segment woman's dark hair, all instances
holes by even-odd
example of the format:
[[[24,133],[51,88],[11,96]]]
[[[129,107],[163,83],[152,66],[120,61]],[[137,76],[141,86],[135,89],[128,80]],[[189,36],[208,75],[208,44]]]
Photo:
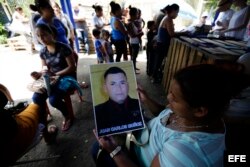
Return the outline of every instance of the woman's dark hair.
[[[38,11],[41,15],[41,10],[44,9],[51,9],[49,10],[53,11],[53,9],[51,5],[49,0],[35,0],[35,5],[31,4],[29,5],[31,6],[29,6],[31,10],[36,11]]]
[[[129,15],[132,16],[136,16],[138,13],[138,9],[134,7],[133,8],[130,4],[129,9]]]
[[[98,5],[92,5],[92,8],[95,9],[96,12],[102,11],[102,9],[103,11],[102,6]]]
[[[113,1],[110,2],[111,9],[111,13],[114,14],[118,11],[121,10],[121,6],[117,3],[116,3]]]
[[[175,4],[171,4],[173,5],[168,5],[163,9],[168,13],[172,13],[170,12],[175,11],[179,10],[179,5]]]
[[[208,118],[221,118],[222,114],[226,110],[230,100],[234,96],[235,96],[244,88],[250,83],[247,80],[245,75],[241,73],[229,71],[221,68],[215,65],[207,64],[202,64],[200,65],[196,65],[185,68],[180,70],[175,74],[174,78],[178,83],[180,85],[181,91],[183,95],[184,100],[188,103],[190,107],[195,108],[200,107],[204,107],[208,109]]]
[[[55,37],[57,36],[57,31],[55,27],[50,25],[44,24],[39,24],[35,26],[37,27],[35,28],[38,28],[51,34]]]

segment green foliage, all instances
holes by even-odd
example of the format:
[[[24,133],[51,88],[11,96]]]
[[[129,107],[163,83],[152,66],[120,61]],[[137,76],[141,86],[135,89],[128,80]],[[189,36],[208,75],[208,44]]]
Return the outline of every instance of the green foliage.
[[[34,4],[34,0],[5,0],[8,4],[10,7],[13,13],[15,8],[15,7],[19,6],[23,8],[24,13],[28,16],[30,16],[30,11],[29,6],[30,4]]]
[[[7,43],[7,35],[3,25],[0,23],[0,44],[4,44]]]
[[[205,6],[205,8],[209,10],[210,9],[213,7],[216,8],[217,4],[218,4],[219,0],[208,0]],[[250,4],[250,0],[247,0],[247,3]],[[234,6],[233,8],[235,8]]]

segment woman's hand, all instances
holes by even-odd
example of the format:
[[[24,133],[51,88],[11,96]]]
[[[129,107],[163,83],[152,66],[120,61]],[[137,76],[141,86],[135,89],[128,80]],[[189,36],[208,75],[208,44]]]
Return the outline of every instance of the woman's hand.
[[[97,134],[96,130],[94,128],[93,132],[97,140],[103,149],[104,149],[110,153],[116,149],[117,145],[117,144],[112,136],[110,136],[98,137]]]
[[[137,90],[139,95],[139,97],[142,103],[143,101],[143,103],[146,102],[149,98],[147,92],[143,89],[141,85],[138,84]]]

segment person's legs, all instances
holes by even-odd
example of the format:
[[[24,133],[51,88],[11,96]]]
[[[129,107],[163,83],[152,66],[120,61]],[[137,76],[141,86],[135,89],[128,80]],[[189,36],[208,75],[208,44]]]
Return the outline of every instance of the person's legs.
[[[155,57],[154,68],[153,73],[153,77],[155,81],[156,82],[160,82],[161,80],[160,74],[161,72],[161,65],[164,59],[164,57],[168,56],[166,55],[168,50],[168,46],[167,45],[162,43],[158,43],[157,45],[157,49],[158,51],[156,56]]]
[[[135,71],[136,69],[136,61],[139,51],[139,46],[140,48],[139,44],[131,44],[132,52],[132,54],[131,54],[134,67]]]
[[[115,41],[114,39],[114,43],[116,51],[116,62],[120,62],[121,56],[122,56],[122,52],[121,47],[122,49],[121,44],[121,42],[119,41]]]
[[[127,50],[127,44],[126,40],[122,40],[121,43],[121,47],[123,48],[121,48],[123,56],[124,61],[128,61]]]
[[[87,55],[88,54],[90,53],[89,46],[88,33],[88,29],[85,28],[84,31],[84,42]]]
[[[32,99],[34,103],[39,105],[40,107],[40,118],[39,122],[44,125],[44,128],[42,132],[43,134],[44,139],[47,144],[51,144],[55,143],[57,134],[57,127],[54,125],[52,125],[48,126],[47,117],[47,103],[46,105],[47,94],[34,93]]]
[[[148,71],[149,69],[148,73],[149,71],[149,76],[152,76],[154,68],[155,57],[157,54],[156,55],[156,50],[154,49],[150,49],[148,55],[149,53],[148,58],[149,63],[148,66],[149,64]]]
[[[42,124],[47,125],[47,115],[46,108],[47,110],[46,106],[47,107],[46,101],[47,97],[48,97],[46,93],[41,94],[39,93],[34,93],[32,97],[32,101],[36,104],[38,104],[40,107],[41,114],[40,119],[41,117],[40,121]]]
[[[65,101],[64,103],[63,98],[65,95],[64,93],[56,88],[53,89],[56,89],[52,91],[50,96],[49,97],[49,101],[51,105],[52,106],[56,108],[61,111],[61,112],[65,118],[66,119],[68,118],[69,114],[68,110],[67,112],[67,107]]]

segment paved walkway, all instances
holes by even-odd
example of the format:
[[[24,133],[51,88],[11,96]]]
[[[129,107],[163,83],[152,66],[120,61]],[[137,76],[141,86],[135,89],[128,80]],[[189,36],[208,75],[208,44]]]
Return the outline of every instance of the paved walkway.
[[[71,97],[76,118],[72,127],[68,132],[59,132],[57,139],[57,144],[48,146],[43,140],[25,155],[21,160],[27,160],[47,157],[57,155],[61,155],[60,158],[21,165],[19,166],[28,167],[90,167],[95,166],[92,160],[90,152],[91,147],[95,140],[91,130],[94,128],[91,88],[82,90],[84,91],[84,102],[79,102],[78,96],[74,95]],[[0,46],[0,82],[8,87],[15,100],[26,99],[30,100],[32,93],[26,89],[27,84],[31,81],[30,72],[41,69],[40,59],[38,54],[31,54],[26,51],[12,51],[7,47]],[[149,78],[145,75],[146,61],[146,57],[143,51],[138,58],[138,66],[141,70],[141,74],[137,75],[137,81],[148,91],[149,95],[163,103],[166,96],[161,85],[151,84]],[[96,60],[95,55],[90,55],[90,56],[79,54],[78,75],[78,81],[85,81],[89,84],[89,64],[96,64]],[[53,119],[52,123],[57,125],[60,128],[63,119],[60,113],[51,108],[51,111],[53,115]]]

